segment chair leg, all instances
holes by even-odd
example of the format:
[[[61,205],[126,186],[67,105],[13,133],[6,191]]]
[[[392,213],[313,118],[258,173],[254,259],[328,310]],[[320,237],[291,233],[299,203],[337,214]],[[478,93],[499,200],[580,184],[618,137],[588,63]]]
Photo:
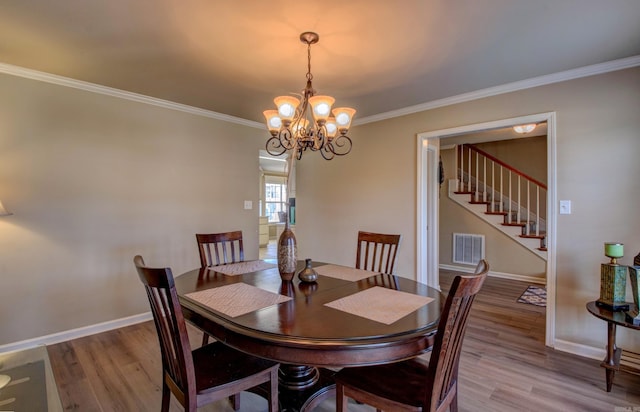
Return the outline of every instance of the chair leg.
[[[347,410],[347,404],[348,400],[344,393],[344,388],[342,385],[338,384],[336,386],[336,412],[346,412]]]
[[[449,408],[450,412],[458,412],[458,407],[457,396],[457,392],[453,397],[449,406]]]
[[[163,379],[162,391],[162,395],[161,412],[168,412],[169,410],[170,404],[171,392],[169,387]],[[164,380],[164,375],[163,378]]]
[[[240,408],[240,393],[239,393],[229,396],[229,401],[231,402],[232,408],[235,410],[233,411],[238,411]]]
[[[276,368],[271,374],[270,384],[269,403],[269,412],[277,412],[280,410],[279,408],[278,389],[279,391],[278,371]]]
[[[205,346],[209,341],[209,335],[205,332],[203,332],[202,345],[200,346]]]

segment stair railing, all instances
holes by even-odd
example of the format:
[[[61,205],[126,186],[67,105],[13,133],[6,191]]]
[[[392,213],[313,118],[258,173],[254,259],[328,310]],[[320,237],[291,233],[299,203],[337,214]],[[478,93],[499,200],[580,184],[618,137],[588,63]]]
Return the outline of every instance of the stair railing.
[[[523,235],[528,236],[539,236],[544,219],[541,217],[541,213],[546,213],[547,191],[547,185],[531,177],[471,144],[457,145],[457,154],[455,158],[455,168],[457,172],[458,191],[473,194],[474,201],[488,203],[488,213],[505,214],[507,224],[519,225],[524,224]]]

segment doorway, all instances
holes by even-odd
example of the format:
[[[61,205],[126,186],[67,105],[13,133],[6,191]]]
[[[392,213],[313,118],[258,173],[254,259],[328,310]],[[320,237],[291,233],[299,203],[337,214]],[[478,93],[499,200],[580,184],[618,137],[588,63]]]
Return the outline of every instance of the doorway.
[[[556,223],[557,219],[556,190],[556,150],[555,113],[551,112],[458,127],[421,133],[417,137],[418,152],[417,167],[418,178],[417,215],[418,230],[417,237],[417,257],[418,281],[439,288],[439,250],[438,246],[439,226],[439,217],[438,198],[439,194],[438,165],[440,146],[446,144],[446,139],[469,133],[476,133],[530,123],[547,123],[547,183],[548,187],[547,198],[547,257],[546,272],[547,298],[545,344],[553,348],[555,337],[555,322],[556,254]]]

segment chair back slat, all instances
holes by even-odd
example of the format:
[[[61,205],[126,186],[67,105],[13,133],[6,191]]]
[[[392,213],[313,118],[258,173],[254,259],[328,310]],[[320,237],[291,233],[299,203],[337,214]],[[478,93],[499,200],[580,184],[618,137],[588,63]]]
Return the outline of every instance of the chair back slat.
[[[389,234],[380,234],[376,233],[359,231],[358,236],[356,263],[356,268],[365,270],[369,270],[389,274],[393,273],[397,251],[401,239],[401,235]]]
[[[460,355],[468,318],[475,297],[480,290],[489,270],[489,264],[484,260],[480,260],[473,276],[457,276],[452,283],[440,320],[431,358],[429,364],[428,377],[433,383],[433,388],[425,402],[427,405],[430,397],[430,410],[437,410],[441,403],[445,401],[450,394],[451,389],[457,390],[457,380]]]
[[[173,276],[170,268],[149,268],[145,266],[142,257],[138,255],[133,259],[140,278],[146,290],[159,339],[163,365],[166,374],[183,393],[186,398],[196,397],[195,375],[189,340],[183,315],[178,299]]]
[[[242,231],[227,232],[210,234],[196,234],[201,265],[201,267],[206,267],[219,265],[244,261],[244,253],[243,246]]]

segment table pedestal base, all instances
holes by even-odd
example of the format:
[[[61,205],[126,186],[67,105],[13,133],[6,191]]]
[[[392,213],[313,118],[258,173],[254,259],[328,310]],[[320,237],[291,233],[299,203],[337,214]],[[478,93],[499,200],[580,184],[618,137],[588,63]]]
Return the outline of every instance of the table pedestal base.
[[[330,370],[307,366],[282,364],[279,371],[279,395],[281,410],[283,412],[295,412],[310,411],[327,398],[335,395],[335,385],[333,377],[335,373]]]

